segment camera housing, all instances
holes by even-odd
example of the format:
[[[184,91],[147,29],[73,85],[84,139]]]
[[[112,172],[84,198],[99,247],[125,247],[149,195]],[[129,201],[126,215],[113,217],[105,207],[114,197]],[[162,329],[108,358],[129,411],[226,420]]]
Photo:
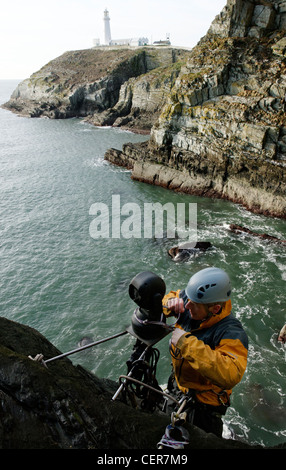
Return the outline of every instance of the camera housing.
[[[170,332],[165,326],[166,320],[163,314],[163,308],[162,301],[166,291],[166,286],[164,280],[154,273],[150,271],[143,271],[135,276],[131,281],[129,287],[129,297],[138,305],[133,314],[131,320],[131,326],[126,330],[131,334],[146,344],[151,345],[160,340]]]

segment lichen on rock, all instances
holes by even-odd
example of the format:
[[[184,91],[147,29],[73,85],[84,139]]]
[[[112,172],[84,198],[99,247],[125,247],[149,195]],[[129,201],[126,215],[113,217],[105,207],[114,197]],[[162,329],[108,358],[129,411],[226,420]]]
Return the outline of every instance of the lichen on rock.
[[[135,151],[133,158],[138,160],[133,171],[133,178],[170,187],[193,194],[222,197],[241,204],[255,212],[277,217],[286,218],[286,81],[285,37],[286,19],[286,1],[228,0],[227,5],[214,21],[206,35],[192,51],[180,73],[159,118],[152,128],[148,151],[144,147],[144,153],[139,158]],[[172,171],[176,185],[173,185],[169,170],[167,179],[161,175],[168,173],[157,167],[163,163]]]
[[[221,197],[238,203],[255,212],[271,216],[286,218],[286,47],[285,39],[286,25],[286,0],[228,0],[225,7],[212,23],[207,33],[192,50],[173,48],[100,48],[69,52],[52,61],[19,85],[5,106],[13,111],[35,117],[46,116],[54,118],[83,117],[96,125],[119,126],[150,134],[149,146],[124,147],[125,156],[116,155],[116,165],[121,161],[129,168],[133,167],[132,178],[193,194]],[[113,160],[115,153],[111,151],[106,153],[106,159]]]
[[[19,84],[8,102],[3,105],[12,111],[33,117],[45,116],[51,118],[57,118],[82,117],[96,125],[104,125],[123,126],[142,131],[149,131],[158,116],[179,72],[182,63],[189,54],[187,50],[169,48],[98,48],[67,52],[47,64],[40,70]]]

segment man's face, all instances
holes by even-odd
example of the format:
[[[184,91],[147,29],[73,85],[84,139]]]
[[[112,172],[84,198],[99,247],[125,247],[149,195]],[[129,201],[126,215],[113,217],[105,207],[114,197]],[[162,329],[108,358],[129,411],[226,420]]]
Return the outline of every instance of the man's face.
[[[206,319],[209,313],[209,311],[206,305],[202,304],[196,303],[190,300],[187,301],[186,307],[190,312],[191,318],[195,320],[202,320]]]

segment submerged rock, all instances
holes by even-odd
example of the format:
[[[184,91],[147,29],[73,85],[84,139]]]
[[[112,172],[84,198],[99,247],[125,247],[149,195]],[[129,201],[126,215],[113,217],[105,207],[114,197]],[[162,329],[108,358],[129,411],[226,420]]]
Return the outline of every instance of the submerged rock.
[[[204,252],[213,246],[210,242],[197,242],[190,245],[189,247],[187,243],[177,246],[175,246],[169,249],[168,252],[169,255],[175,262],[188,261],[191,257],[195,256],[201,252]]]
[[[251,230],[246,227],[241,226],[237,224],[230,224],[229,228],[232,233],[239,234],[245,233],[247,234],[256,237],[269,241],[275,242],[280,244],[284,244],[286,247],[286,240],[280,239],[274,236],[264,233],[255,232]]]
[[[78,343],[78,347],[88,346],[86,345],[93,343],[93,338],[89,336],[86,336],[82,337]]]

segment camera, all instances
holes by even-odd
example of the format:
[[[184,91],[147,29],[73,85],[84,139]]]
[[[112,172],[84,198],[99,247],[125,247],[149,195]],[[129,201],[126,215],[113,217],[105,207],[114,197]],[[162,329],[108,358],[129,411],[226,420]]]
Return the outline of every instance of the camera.
[[[131,281],[129,287],[129,297],[138,305],[133,314],[131,320],[131,324],[127,330],[127,331],[141,341],[149,346],[157,342],[171,332],[167,326],[165,317],[163,313],[163,308],[162,301],[166,291],[166,286],[164,280],[157,275],[150,271],[145,271],[136,275]]]

